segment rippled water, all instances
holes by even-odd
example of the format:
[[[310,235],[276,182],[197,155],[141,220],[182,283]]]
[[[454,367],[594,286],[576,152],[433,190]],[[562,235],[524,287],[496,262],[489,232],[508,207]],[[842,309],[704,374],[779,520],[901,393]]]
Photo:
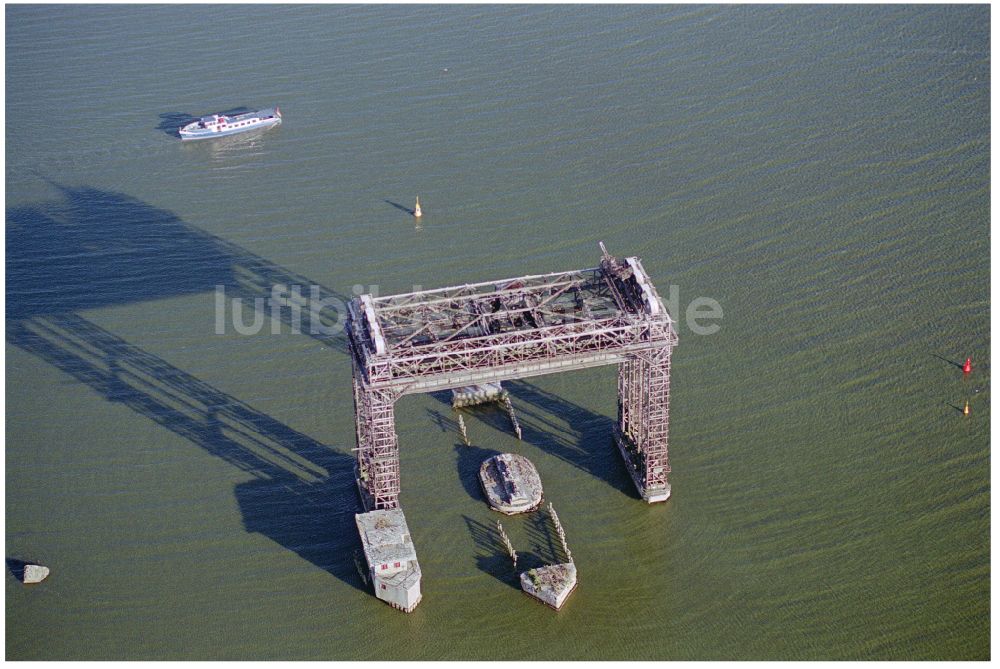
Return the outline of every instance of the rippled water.
[[[6,658],[457,659],[892,659],[989,657],[989,143],[990,9],[983,6],[529,6],[45,6],[6,8],[6,552],[53,568],[46,583],[26,589],[7,573]],[[496,410],[465,414],[474,448],[460,446],[450,408],[436,396],[407,397],[397,407],[406,513],[423,569],[424,602],[408,617],[375,600],[356,575],[350,366],[339,337],[280,334],[216,333],[216,285],[244,300],[269,296],[273,284],[313,286],[330,301],[374,285],[383,293],[594,266],[601,239],[615,255],[639,255],[664,296],[677,286],[681,341],[674,357],[671,438],[673,499],[651,508],[638,500],[609,440],[615,408],[614,369],[598,369],[510,384],[526,440],[519,444]],[[483,456],[515,449],[535,462],[568,535],[582,583],[562,611],[555,613],[521,595],[489,532],[493,522],[472,477]],[[172,133],[183,119],[219,110],[280,104],[285,124],[262,134],[185,145]],[[718,334],[698,337],[684,324],[684,309],[697,296],[713,297],[725,311]],[[507,527],[519,551],[547,559],[545,530],[523,518]],[[418,194],[426,214],[418,227],[404,211]],[[977,367],[967,379],[955,365],[968,355]]]

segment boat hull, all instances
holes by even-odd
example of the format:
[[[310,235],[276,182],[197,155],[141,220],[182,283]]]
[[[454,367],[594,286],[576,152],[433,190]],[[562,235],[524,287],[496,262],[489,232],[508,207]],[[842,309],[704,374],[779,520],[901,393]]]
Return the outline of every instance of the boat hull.
[[[179,132],[180,136],[183,141],[191,141],[203,139],[209,139],[255,131],[273,127],[281,123],[281,118],[275,118],[260,122],[250,126],[220,129],[197,129],[189,131],[183,130]]]

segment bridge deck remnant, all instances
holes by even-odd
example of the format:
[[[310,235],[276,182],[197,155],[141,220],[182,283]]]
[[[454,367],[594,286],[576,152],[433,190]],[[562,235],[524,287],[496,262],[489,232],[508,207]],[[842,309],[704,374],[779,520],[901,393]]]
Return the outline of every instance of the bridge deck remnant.
[[[346,328],[351,342],[356,421],[358,486],[367,509],[397,509],[400,486],[398,443],[394,425],[393,404],[402,395],[489,383],[608,364],[619,364],[616,442],[641,496],[649,502],[664,501],[670,496],[668,446],[670,354],[677,341],[674,323],[638,258],[619,260],[609,254],[601,243],[602,257],[599,267],[378,297],[360,295],[349,302]]]

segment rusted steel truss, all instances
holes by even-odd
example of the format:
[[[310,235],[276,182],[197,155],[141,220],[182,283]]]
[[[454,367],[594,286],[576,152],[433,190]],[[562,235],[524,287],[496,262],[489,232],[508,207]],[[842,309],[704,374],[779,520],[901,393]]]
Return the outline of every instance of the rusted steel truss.
[[[616,425],[615,438],[630,474],[644,498],[651,502],[665,500],[670,496],[668,450],[669,400],[670,392],[670,346],[657,350],[639,353],[629,360],[619,365],[619,388],[618,421]]]
[[[667,449],[670,355],[678,340],[672,321],[638,258],[615,259],[602,246],[602,260],[597,268],[525,277],[382,297],[362,295],[351,300],[346,328],[351,342],[356,419],[358,483],[366,508],[396,508],[400,489],[398,447],[393,418],[393,403],[402,395],[531,376],[607,364],[619,364],[619,416],[616,439],[641,495],[653,502],[669,496]]]

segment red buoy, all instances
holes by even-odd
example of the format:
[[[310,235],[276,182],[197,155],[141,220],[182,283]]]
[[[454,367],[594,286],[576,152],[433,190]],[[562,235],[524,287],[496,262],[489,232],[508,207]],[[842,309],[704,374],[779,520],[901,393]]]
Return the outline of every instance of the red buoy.
[[[968,358],[967,358],[962,369],[963,373],[967,374],[971,372],[972,370],[971,361],[971,357],[970,357]]]

